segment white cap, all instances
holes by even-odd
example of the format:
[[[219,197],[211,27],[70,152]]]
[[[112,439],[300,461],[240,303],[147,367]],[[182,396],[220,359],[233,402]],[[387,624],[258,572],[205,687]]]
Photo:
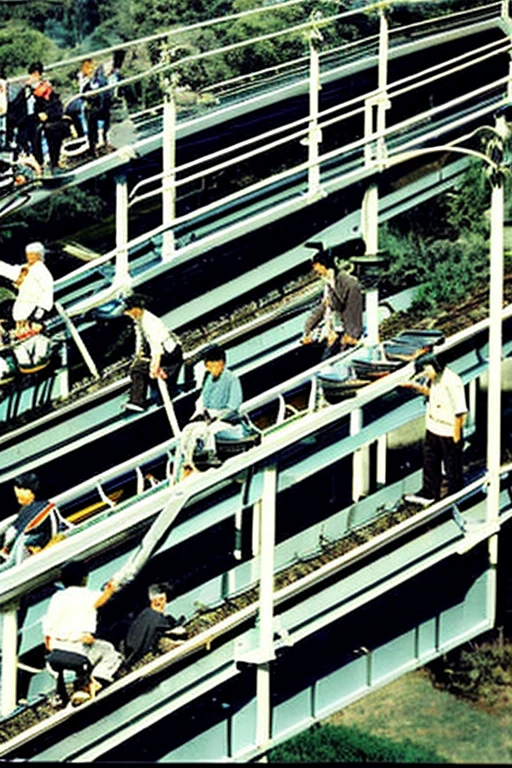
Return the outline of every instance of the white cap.
[[[45,251],[44,245],[38,241],[37,242],[33,242],[27,245],[25,249],[26,253],[38,253],[42,259],[44,259]]]

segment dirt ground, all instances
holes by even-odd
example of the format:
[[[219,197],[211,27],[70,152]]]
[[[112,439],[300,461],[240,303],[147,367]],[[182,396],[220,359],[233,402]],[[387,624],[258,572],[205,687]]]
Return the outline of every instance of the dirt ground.
[[[504,690],[501,700],[490,709],[485,709],[477,704],[459,699],[448,693],[434,688],[426,671],[421,669],[410,673],[364,697],[324,721],[335,725],[340,724],[357,727],[365,732],[399,741],[407,740],[433,748],[438,755],[454,763],[501,764],[512,764],[512,691]]]

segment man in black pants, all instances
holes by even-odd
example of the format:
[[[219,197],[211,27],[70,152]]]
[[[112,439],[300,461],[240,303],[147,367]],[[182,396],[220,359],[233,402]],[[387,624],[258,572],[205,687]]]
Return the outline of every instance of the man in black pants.
[[[165,379],[171,397],[175,394],[177,380],[183,361],[183,357],[180,339],[166,327],[162,320],[146,309],[146,298],[140,295],[134,294],[126,298],[123,312],[133,320],[135,328],[135,354],[130,371],[131,385],[129,401],[122,406],[130,410],[142,412],[146,407],[146,394],[148,382],[154,384],[158,378]]]
[[[463,426],[466,418],[467,408],[463,383],[460,377],[446,365],[442,358],[430,353],[425,353],[415,360],[416,375],[419,379],[406,382],[402,385],[411,388],[427,397],[426,432],[423,454],[423,479],[422,488],[417,493],[404,496],[406,501],[427,505],[441,498],[442,465],[446,472],[449,496],[461,490],[464,484],[462,455],[463,437]]]

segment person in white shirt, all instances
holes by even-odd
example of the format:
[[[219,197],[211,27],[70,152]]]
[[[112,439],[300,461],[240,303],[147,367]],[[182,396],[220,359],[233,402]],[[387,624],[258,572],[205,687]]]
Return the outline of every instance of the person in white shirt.
[[[417,493],[404,496],[406,501],[427,505],[441,498],[442,464],[446,473],[449,495],[461,490],[464,484],[462,456],[463,436],[463,426],[466,420],[467,408],[464,387],[461,377],[445,365],[441,358],[431,353],[425,353],[417,358],[415,365],[417,381],[413,380],[402,384],[428,397],[426,420],[426,433],[423,454],[423,488]]]
[[[146,309],[147,298],[137,294],[132,294],[125,299],[123,312],[133,320],[135,329],[135,354],[130,370],[131,383],[129,401],[122,406],[130,410],[144,411],[146,407],[146,396],[148,383],[155,383],[158,378],[165,379],[171,398],[175,393],[177,380],[183,360],[182,348],[178,336],[168,329],[161,319]]]
[[[71,561],[64,565],[61,572],[61,579],[64,589],[56,592],[51,598],[47,612],[43,618],[43,630],[48,663],[57,670],[60,664],[65,666],[70,654],[74,657],[85,657],[88,663],[84,668],[85,674],[79,675],[78,686],[72,697],[75,703],[80,703],[92,696],[105,685],[113,681],[114,676],[123,661],[123,657],[111,643],[96,637],[97,617],[97,610],[109,600],[116,590],[114,583],[109,581],[102,591],[91,590],[86,586],[88,574],[85,564],[78,561]],[[92,669],[92,677],[87,679],[86,669]]]
[[[26,264],[13,265],[0,260],[0,275],[12,281],[18,292],[12,311],[12,317],[16,326],[15,330],[18,337],[30,330],[38,332],[43,329],[43,322],[53,308],[54,300],[54,282],[52,274],[44,263],[45,249],[41,242],[34,242],[26,245]]]

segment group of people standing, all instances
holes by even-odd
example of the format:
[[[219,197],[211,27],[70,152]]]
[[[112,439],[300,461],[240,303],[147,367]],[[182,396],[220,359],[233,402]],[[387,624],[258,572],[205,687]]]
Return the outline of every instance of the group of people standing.
[[[43,63],[37,60],[28,66],[28,78],[20,85],[15,82],[11,84],[0,75],[0,120],[4,122],[3,141],[4,148],[13,150],[15,160],[21,158],[39,174],[46,172],[53,175],[65,167],[62,157],[62,145],[66,138],[87,138],[86,154],[92,158],[97,156],[100,147],[108,148],[108,138],[113,88],[120,78],[118,69],[113,66],[107,75],[104,65],[88,57],[81,64],[76,76],[77,94],[64,105],[60,94],[45,75]]]

